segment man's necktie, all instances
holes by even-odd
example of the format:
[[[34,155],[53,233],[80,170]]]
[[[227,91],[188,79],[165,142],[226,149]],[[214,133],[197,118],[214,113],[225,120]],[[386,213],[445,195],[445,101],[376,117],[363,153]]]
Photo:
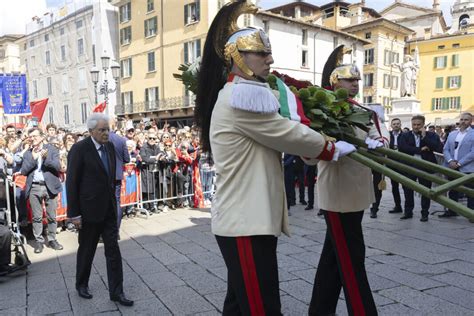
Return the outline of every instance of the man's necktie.
[[[107,173],[109,176],[109,162],[107,153],[106,149],[104,145],[101,145],[99,149],[99,150],[101,153],[100,157]]]

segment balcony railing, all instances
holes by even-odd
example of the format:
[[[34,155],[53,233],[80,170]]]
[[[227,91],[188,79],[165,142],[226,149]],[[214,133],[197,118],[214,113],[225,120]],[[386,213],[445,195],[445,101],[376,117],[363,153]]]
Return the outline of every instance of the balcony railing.
[[[117,104],[115,110],[115,114],[117,115],[134,114],[151,112],[164,111],[177,110],[187,108],[194,107],[194,96],[183,96],[179,97],[175,97],[152,101],[147,101],[130,104]]]

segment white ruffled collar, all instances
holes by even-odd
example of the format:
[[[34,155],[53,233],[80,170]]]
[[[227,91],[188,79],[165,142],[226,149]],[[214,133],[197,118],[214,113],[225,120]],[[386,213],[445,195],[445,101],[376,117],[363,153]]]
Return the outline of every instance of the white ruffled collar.
[[[268,83],[264,83],[245,79],[235,75],[230,82],[233,84],[231,103],[231,107],[237,109],[251,112],[264,114],[275,113],[279,111],[280,105],[277,98],[272,91]]]

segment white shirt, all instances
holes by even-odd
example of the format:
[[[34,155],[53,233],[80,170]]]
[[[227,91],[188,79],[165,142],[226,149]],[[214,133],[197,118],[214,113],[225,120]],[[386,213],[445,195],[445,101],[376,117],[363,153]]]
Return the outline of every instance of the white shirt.
[[[393,131],[392,134],[393,132],[394,142],[394,147],[397,148],[398,146],[398,137],[400,134],[400,132],[396,133],[398,132]]]
[[[414,133],[415,141],[417,149],[418,148],[420,148],[421,139],[421,135],[417,134]],[[419,155],[415,154],[414,157],[421,159],[421,155]]]
[[[465,129],[463,133],[460,129],[456,137],[455,142],[459,143],[457,144],[459,145],[455,146],[454,156],[454,160],[458,161],[458,152],[461,144],[468,131],[471,130],[471,127],[469,127]]]
[[[93,142],[98,153],[100,158],[102,158],[102,156],[103,152],[99,149],[104,145],[99,144],[92,136],[91,139]]]

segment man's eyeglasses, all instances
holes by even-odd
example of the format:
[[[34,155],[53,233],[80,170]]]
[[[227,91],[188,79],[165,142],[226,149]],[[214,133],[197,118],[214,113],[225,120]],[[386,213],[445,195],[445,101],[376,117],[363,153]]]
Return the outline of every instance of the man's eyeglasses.
[[[155,137],[148,137],[149,140],[157,140],[157,138]]]

